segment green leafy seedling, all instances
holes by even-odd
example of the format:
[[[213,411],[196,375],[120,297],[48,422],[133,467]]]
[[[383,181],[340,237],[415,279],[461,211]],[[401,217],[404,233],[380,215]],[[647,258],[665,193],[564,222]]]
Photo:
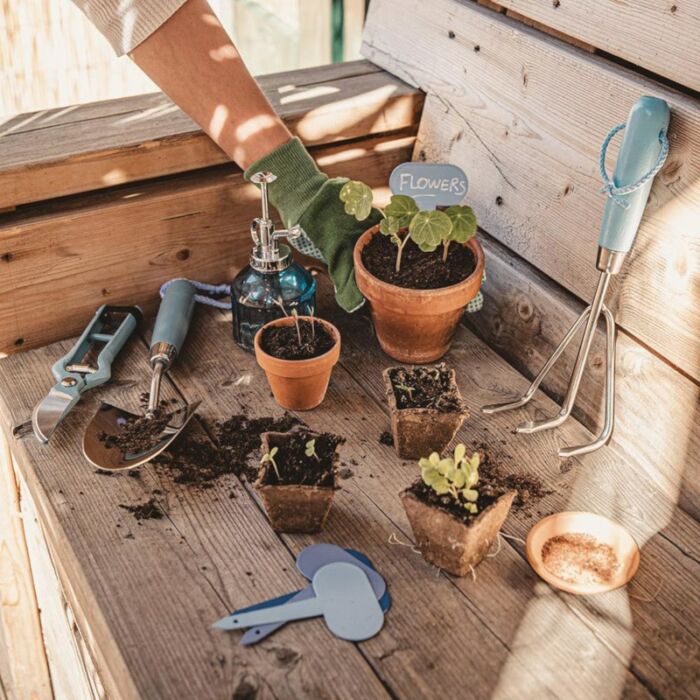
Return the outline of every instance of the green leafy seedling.
[[[409,227],[409,233],[411,237],[423,252],[431,252],[435,250],[446,237],[450,234],[452,223],[449,217],[442,211],[435,210],[433,211],[420,211],[411,221]]]
[[[320,462],[320,458],[316,452],[315,445],[315,439],[310,439],[305,445],[305,455],[308,457],[313,457],[317,458],[315,459]]]
[[[395,271],[400,272],[403,251],[409,240],[413,240],[423,252],[434,252],[442,243],[443,249],[442,260],[446,263],[450,244],[453,240],[463,244],[476,234],[477,226],[476,217],[471,207],[460,205],[451,206],[444,211],[420,211],[414,199],[406,195],[392,195],[389,203],[384,210],[384,218],[380,221],[379,229],[382,234],[389,236],[397,248]],[[369,186],[359,181],[349,181],[341,188],[339,196],[344,205],[345,212],[353,216],[359,221],[363,221],[369,216],[372,209],[373,194]]]
[[[428,458],[420,458],[419,463],[423,482],[428,486],[438,495],[449,495],[473,515],[479,511],[476,504],[479,494],[475,487],[479,479],[480,455],[476,452],[467,460],[465,445],[461,443],[456,446],[452,457],[441,458],[437,452],[433,452]]]
[[[280,475],[276,462],[274,458],[278,452],[278,447],[272,447],[269,452],[263,455],[260,461],[260,464],[263,465],[267,463],[271,464],[276,474],[278,481],[282,481]]]
[[[477,221],[476,216],[471,207],[462,205],[457,205],[446,208],[445,213],[451,221],[451,229],[447,237],[443,238],[443,251],[442,260],[446,263],[450,242],[454,241],[463,244],[476,235],[477,229]]]
[[[409,400],[412,400],[412,395],[415,387],[411,387],[403,383],[397,383],[393,386],[400,391],[407,393],[409,397]]]
[[[359,221],[363,221],[369,216],[372,207],[373,195],[371,188],[367,185],[359,181],[348,181],[341,189],[339,195],[340,199],[344,204],[344,208],[346,213],[353,216]]]

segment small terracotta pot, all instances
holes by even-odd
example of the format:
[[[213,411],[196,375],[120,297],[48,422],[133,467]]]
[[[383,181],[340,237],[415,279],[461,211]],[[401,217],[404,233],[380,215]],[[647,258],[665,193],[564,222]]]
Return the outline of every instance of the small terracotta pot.
[[[261,496],[272,527],[276,532],[313,534],[322,530],[330,510],[337,485],[337,465],[338,457],[336,452],[334,459],[334,468],[333,485],[328,487],[300,485],[265,485],[268,472],[271,467],[268,462],[262,465],[254,486]],[[261,435],[261,447],[263,454],[268,453],[273,446],[282,448],[289,433],[268,432]]]
[[[379,229],[378,225],[367,230],[358,240],[354,249],[354,263],[356,284],[369,303],[371,315],[381,348],[391,357],[402,362],[420,364],[432,362],[440,358],[448,351],[455,331],[466,306],[477,294],[481,285],[484,266],[484,251],[475,237],[465,244],[473,252],[477,266],[471,275],[459,283],[438,289],[424,290],[404,288],[381,281],[367,270],[362,261],[362,251]]]
[[[283,408],[291,410],[309,410],[318,406],[324,399],[333,367],[338,361],[340,353],[340,334],[336,327],[323,319],[299,316],[299,320],[313,321],[324,326],[335,340],[335,344],[329,351],[317,357],[303,360],[286,360],[269,355],[261,348],[261,337],[265,329],[275,326],[290,326],[294,324],[294,317],[285,317],[274,320],[264,325],[257,333],[254,339],[255,356],[258,363],[265,372],[273,394],[278,404]]]
[[[391,370],[396,369],[392,367],[382,371],[391,417],[391,427],[394,440],[394,446],[398,456],[405,459],[417,459],[428,456],[433,452],[442,453],[452,440],[465,419],[469,415],[467,410],[444,412],[429,408],[398,408],[390,374]],[[461,395],[457,386],[454,370],[449,370],[451,383],[461,400]]]
[[[493,544],[509,511],[516,492],[510,491],[501,496],[492,504],[479,513],[470,523],[466,524],[439,508],[430,506],[421,501],[407,489],[400,495],[420,551],[425,560],[455,576],[464,576],[480,563]]]

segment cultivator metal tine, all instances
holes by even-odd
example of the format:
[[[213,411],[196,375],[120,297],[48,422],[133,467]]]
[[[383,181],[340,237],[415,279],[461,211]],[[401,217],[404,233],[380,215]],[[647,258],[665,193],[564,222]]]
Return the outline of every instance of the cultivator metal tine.
[[[609,440],[613,432],[614,424],[615,378],[616,332],[614,317],[609,309],[603,305],[602,311],[606,324],[606,377],[604,422],[602,430],[594,440],[588,443],[580,445],[560,448],[559,456],[563,458],[590,453],[605,445]]]
[[[555,350],[522,396],[514,401],[502,403],[486,405],[480,408],[482,412],[489,415],[522,407],[528,403],[534,396],[541,383],[569,344],[588,317],[591,309],[589,305],[581,314],[577,320],[569,330],[559,345]]]

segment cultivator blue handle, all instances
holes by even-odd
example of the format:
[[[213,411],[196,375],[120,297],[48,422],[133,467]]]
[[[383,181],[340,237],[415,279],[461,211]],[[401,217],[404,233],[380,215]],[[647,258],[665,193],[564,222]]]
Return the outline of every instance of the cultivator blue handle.
[[[601,174],[606,183],[603,189],[609,196],[602,220],[599,243],[602,248],[624,253],[630,250],[634,242],[654,178],[662,166],[668,151],[667,131],[670,117],[669,105],[662,99],[643,95],[634,105],[629,115],[626,125],[620,125],[611,131],[601,149]],[[605,152],[612,137],[624,128],[624,135],[613,177],[608,180],[605,170]]]

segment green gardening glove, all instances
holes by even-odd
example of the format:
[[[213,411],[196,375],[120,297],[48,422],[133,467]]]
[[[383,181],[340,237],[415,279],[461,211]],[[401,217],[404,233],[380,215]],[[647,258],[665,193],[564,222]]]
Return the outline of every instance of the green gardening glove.
[[[345,310],[351,312],[362,306],[364,300],[355,283],[353,263],[353,252],[356,241],[363,232],[380,221],[381,213],[374,209],[368,218],[360,223],[346,212],[338,194],[348,178],[330,178],[320,171],[299,139],[294,138],[250,166],[244,173],[247,180],[256,172],[267,171],[274,173],[278,178],[268,186],[269,201],[276,208],[286,228],[298,224],[321,254],[328,266],[330,276],[334,285],[337,303]]]

